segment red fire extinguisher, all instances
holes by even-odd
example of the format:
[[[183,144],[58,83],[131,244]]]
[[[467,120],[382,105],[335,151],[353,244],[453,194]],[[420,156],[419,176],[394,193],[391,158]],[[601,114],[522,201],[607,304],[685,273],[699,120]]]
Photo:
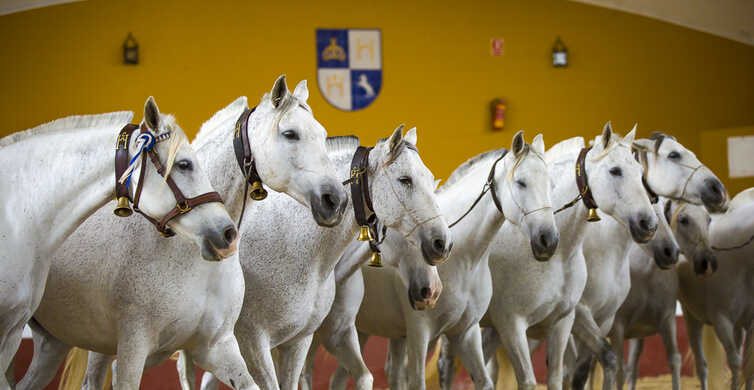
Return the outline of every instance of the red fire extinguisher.
[[[504,129],[504,120],[505,112],[507,108],[507,103],[502,99],[494,99],[491,104],[492,118],[492,129],[498,131]]]

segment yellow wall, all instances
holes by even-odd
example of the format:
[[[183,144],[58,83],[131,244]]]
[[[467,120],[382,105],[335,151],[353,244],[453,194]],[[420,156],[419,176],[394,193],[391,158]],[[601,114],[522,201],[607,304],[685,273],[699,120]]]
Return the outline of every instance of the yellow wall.
[[[731,196],[731,197],[743,190],[754,186],[754,177],[738,178],[729,178],[728,173],[727,146],[727,138],[737,136],[754,136],[754,126],[746,126],[741,127],[702,131],[700,134],[701,145],[698,154],[705,156],[708,167],[718,174],[723,181]]]
[[[106,112],[121,109],[140,110],[147,95],[154,95],[163,111],[175,113],[186,130],[193,134],[204,120],[239,95],[247,95],[253,105],[270,86],[278,74],[287,73],[292,84],[303,78],[310,80],[310,104],[331,135],[356,133],[366,145],[387,134],[399,123],[419,126],[419,147],[437,177],[445,177],[467,157],[494,147],[509,146],[514,130],[526,129],[528,140],[541,129],[548,145],[573,135],[595,135],[605,121],[611,118],[615,129],[624,132],[637,121],[644,136],[656,128],[669,132],[698,151],[700,130],[754,124],[754,48],[643,17],[561,0],[429,1],[237,1],[153,1],[91,0],[0,17],[0,136],[69,114]],[[314,35],[316,28],[379,27],[383,35],[384,88],[375,103],[360,112],[341,112],[324,101],[317,88]],[[489,101],[501,96],[509,101],[505,132],[489,132]],[[140,44],[142,63],[136,67],[120,65],[121,44],[131,30]],[[549,52],[558,34],[571,51],[568,69],[553,69]],[[490,37],[504,37],[504,57],[489,56]],[[722,157],[712,154],[701,156],[709,164]]]

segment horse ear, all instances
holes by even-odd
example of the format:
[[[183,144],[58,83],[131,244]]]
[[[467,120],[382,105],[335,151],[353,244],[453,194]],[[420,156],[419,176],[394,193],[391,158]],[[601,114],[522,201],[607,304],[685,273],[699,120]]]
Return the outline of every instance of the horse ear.
[[[541,154],[539,155],[544,155],[545,151],[545,148],[543,140],[543,136],[541,133],[536,135],[531,145],[536,153]]]
[[[391,156],[393,156],[399,151],[401,144],[403,140],[402,132],[405,124],[400,124],[394,131],[389,140],[389,151]]]
[[[637,127],[637,124],[635,124],[631,131],[623,138],[623,143],[628,146],[632,145],[635,138],[636,131]]]
[[[160,123],[160,112],[156,103],[152,95],[145,101],[144,114],[144,119],[149,129],[154,131],[158,131]]]
[[[309,94],[307,86],[307,81],[305,80],[301,80],[297,85],[294,90],[293,95],[295,97],[300,101],[305,102],[308,100]]]
[[[417,130],[415,126],[408,131],[406,133],[404,137],[405,141],[410,143],[415,146],[416,146],[417,140]]]
[[[666,199],[666,202],[664,208],[664,215],[667,222],[669,224],[671,223],[672,215],[671,211],[672,201],[671,199]]]
[[[275,108],[279,107],[283,101],[288,91],[286,80],[286,76],[287,75],[283,74],[276,80],[271,91],[271,95],[270,96],[272,103]]]
[[[601,136],[602,145],[603,149],[607,149],[607,148],[610,143],[610,142],[612,135],[612,129],[611,122],[609,121],[604,125],[603,129],[602,138]]]
[[[436,191],[439,185],[442,180],[440,179],[436,179],[434,183],[434,188]]]
[[[513,152],[514,156],[518,156],[523,152],[525,144],[525,141],[523,135],[523,130],[519,130],[514,136],[512,142],[511,151]]]

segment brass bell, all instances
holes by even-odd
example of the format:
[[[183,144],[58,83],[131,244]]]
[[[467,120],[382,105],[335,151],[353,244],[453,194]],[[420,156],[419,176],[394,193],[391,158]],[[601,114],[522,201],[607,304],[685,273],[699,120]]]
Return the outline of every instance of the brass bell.
[[[381,254],[378,252],[372,252],[372,253],[368,266],[378,268],[382,268],[383,266],[381,262]]]
[[[590,208],[588,211],[587,221],[590,222],[596,222],[601,220],[601,219],[598,214],[596,208]]]
[[[370,227],[365,225],[360,227],[360,232],[358,238],[359,241],[371,241],[374,239],[371,233]]]
[[[117,199],[117,205],[114,211],[114,214],[120,217],[129,217],[133,212],[129,204],[128,197],[122,196]]]
[[[261,201],[267,197],[267,192],[263,187],[261,182],[259,181],[254,181],[251,186],[251,191],[250,196],[253,200],[257,201]]]

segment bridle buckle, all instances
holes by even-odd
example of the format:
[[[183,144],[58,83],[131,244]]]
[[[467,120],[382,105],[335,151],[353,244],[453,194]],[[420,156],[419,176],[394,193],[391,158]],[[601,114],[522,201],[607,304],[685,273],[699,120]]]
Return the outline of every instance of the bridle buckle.
[[[189,203],[189,202],[185,200],[180,202],[179,201],[176,205],[177,210],[178,209],[181,214],[184,214],[190,211],[192,208]]]

